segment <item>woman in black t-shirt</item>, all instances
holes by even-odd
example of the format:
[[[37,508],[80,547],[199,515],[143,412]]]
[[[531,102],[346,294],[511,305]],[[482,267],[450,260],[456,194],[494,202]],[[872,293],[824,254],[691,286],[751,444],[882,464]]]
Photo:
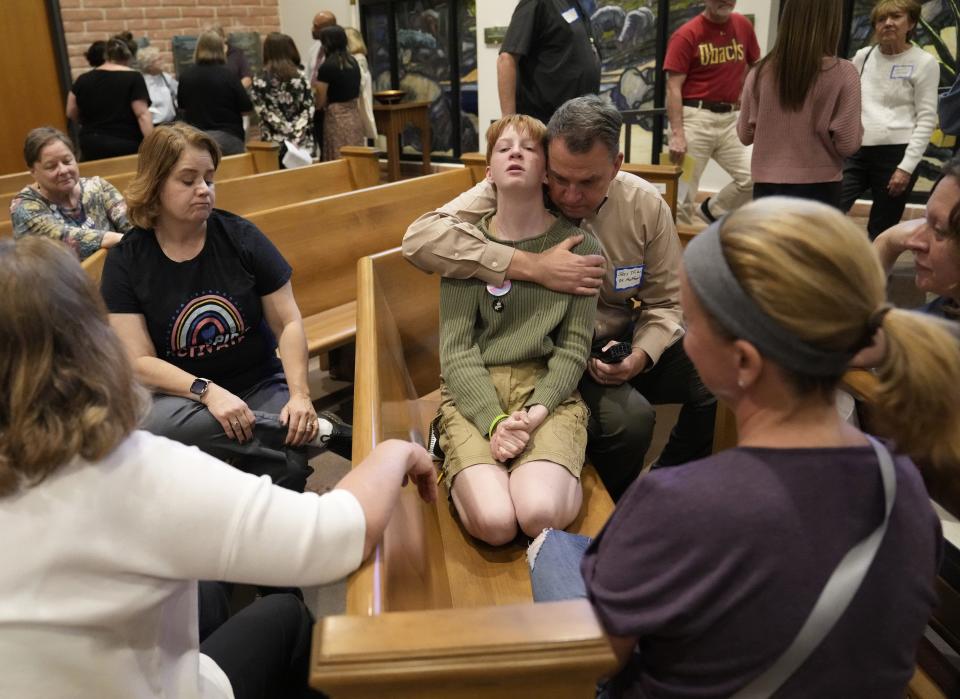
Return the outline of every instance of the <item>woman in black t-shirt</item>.
[[[355,58],[347,51],[347,38],[343,27],[335,25],[320,30],[320,41],[326,57],[317,72],[315,89],[317,110],[324,109],[322,161],[339,159],[342,146],[362,146],[365,142],[364,130],[359,101],[361,77],[359,66]]]
[[[143,138],[150,133],[153,127],[149,110],[150,102],[148,90],[142,74],[128,67],[133,55],[125,42],[113,37],[107,43],[105,51],[106,61],[98,67],[78,77],[68,94],[66,109],[67,117],[81,124],[79,139],[82,160],[92,160],[127,155],[136,153]]]
[[[137,176],[128,189],[128,214],[135,227],[107,257],[101,287],[112,324],[126,346],[140,380],[154,391],[153,406],[143,426],[146,430],[195,446],[248,472],[269,475],[276,484],[302,491],[309,472],[306,446],[324,447],[333,439],[349,436],[349,429],[333,415],[316,416],[307,384],[307,350],[302,320],[290,286],[291,268],[273,245],[250,221],[214,208],[213,178],[221,155],[216,143],[206,134],[183,123],[158,127],[142,146]]]
[[[242,117],[243,113],[253,111],[253,105],[239,78],[225,64],[224,42],[217,33],[210,31],[202,34],[198,40],[195,53],[195,64],[185,70],[180,77],[178,92],[178,101],[186,122],[206,132],[216,141],[224,155],[239,154],[245,152],[245,136]]]

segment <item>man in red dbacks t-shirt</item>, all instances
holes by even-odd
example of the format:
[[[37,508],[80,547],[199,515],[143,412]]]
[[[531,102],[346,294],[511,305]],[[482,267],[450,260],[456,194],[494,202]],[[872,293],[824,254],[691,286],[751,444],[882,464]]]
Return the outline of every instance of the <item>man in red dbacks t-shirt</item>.
[[[705,0],[705,10],[674,32],[669,42],[664,67],[668,73],[667,94],[667,111],[670,124],[670,156],[674,163],[681,164],[688,153],[694,161],[693,171],[686,194],[679,206],[680,223],[691,224],[694,210],[708,223],[747,202],[753,196],[750,172],[751,149],[741,143],[736,132],[741,88],[748,68],[760,59],[760,50],[752,25],[744,16],[734,12],[737,0]],[[700,177],[711,157],[731,176],[733,181],[712,197],[695,207]]]

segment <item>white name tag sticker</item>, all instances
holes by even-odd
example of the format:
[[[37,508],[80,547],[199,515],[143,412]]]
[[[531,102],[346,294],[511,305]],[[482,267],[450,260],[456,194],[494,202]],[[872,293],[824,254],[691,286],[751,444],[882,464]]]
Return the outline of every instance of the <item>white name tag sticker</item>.
[[[575,8],[571,7],[566,10],[562,13],[562,17],[569,23],[575,22],[578,18],[578,14]]]
[[[615,269],[615,290],[620,291],[639,288],[642,283],[645,265],[629,266]]]
[[[890,79],[909,79],[914,74],[914,65],[910,64],[895,65],[891,69]]]

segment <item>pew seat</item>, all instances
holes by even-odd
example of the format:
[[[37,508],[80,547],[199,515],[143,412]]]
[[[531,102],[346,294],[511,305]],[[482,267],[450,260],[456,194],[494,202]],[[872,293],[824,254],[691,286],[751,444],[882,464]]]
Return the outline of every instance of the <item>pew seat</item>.
[[[355,300],[345,303],[308,316],[303,317],[304,330],[307,338],[308,352],[310,356],[322,354],[353,342],[356,334],[356,315],[357,305]]]

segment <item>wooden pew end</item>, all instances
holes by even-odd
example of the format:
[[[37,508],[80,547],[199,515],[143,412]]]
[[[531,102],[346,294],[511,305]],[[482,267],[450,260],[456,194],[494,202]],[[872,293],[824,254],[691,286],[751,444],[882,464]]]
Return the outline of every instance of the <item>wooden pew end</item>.
[[[279,166],[279,146],[276,142],[254,141],[248,141],[246,144],[246,150],[253,156],[254,169],[256,174],[269,172],[277,170]]]
[[[336,616],[319,620],[314,630],[310,683],[335,697],[418,699],[449,697],[457,687],[459,696],[480,696],[464,689],[496,684],[498,698],[547,696],[559,699],[592,696],[596,680],[616,669],[616,658],[586,599],[551,603],[387,613],[374,616]]]

